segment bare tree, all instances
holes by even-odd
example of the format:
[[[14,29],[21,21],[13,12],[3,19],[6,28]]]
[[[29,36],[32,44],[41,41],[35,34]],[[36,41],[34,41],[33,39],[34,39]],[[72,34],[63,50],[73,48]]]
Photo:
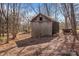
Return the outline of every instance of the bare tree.
[[[13,29],[13,33],[12,31],[13,38],[11,39],[15,39],[16,35],[16,3],[13,3],[13,27],[12,25]]]
[[[68,21],[67,23],[69,14],[68,11],[70,10],[66,7],[68,7],[66,3],[62,4],[61,3],[61,7],[60,10],[62,15],[64,16],[65,20],[65,29],[68,29]]]
[[[71,12],[71,16],[72,28],[72,32],[74,37],[73,42],[71,47],[73,51],[75,43],[76,38],[78,41],[78,38],[76,28],[76,19],[75,18],[74,7],[72,3],[70,5]]]
[[[0,19],[0,39],[1,39],[1,19]],[[1,17],[0,17],[1,18]]]
[[[50,16],[49,8],[47,3],[43,4],[45,5],[48,17],[49,16]]]
[[[6,41],[8,44],[9,40],[9,30],[8,32],[9,28],[9,21],[8,17],[9,11],[9,4],[7,4],[7,16],[6,20],[7,26],[7,41]]]

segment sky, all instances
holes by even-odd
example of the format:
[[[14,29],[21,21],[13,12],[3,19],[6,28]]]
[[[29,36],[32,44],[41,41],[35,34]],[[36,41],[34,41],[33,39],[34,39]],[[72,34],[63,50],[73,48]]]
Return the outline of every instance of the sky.
[[[41,9],[42,12],[40,13],[45,13],[46,12],[44,8],[43,10],[42,8],[44,5],[43,4],[45,3],[18,3],[19,6],[20,4],[20,12],[26,14],[25,17],[29,17],[30,15],[31,18],[35,16],[35,15],[39,13],[39,8],[38,10],[39,6],[40,4],[40,6],[42,10]],[[54,11],[55,13],[56,5],[54,5],[58,3],[51,3],[50,4],[53,4],[51,5],[52,7],[50,9],[50,13],[53,15],[50,17],[54,18],[53,17],[55,18]],[[59,11],[59,9],[56,10],[58,10],[57,14],[59,14],[55,16],[57,16],[57,20],[60,22],[64,21],[64,17]],[[12,7],[12,3],[10,3],[10,7]],[[79,15],[79,10],[75,12],[78,12]],[[5,10],[6,8],[6,7],[5,5]],[[6,5],[6,3],[4,4]],[[49,4],[48,2],[48,6]],[[79,7],[78,5],[77,7]],[[28,11],[28,12],[27,13],[27,11]]]
[[[43,7],[43,3],[30,3],[32,4],[28,3],[20,3],[19,6],[20,4],[20,9],[21,13],[27,14],[26,15],[25,17],[29,17],[30,15],[31,18],[37,14],[39,13],[39,8],[38,10],[40,4],[41,9]],[[53,9],[49,12],[52,13],[52,16],[51,15],[52,19],[55,15],[53,15],[54,13],[52,12],[56,12],[54,11],[56,7],[54,3],[52,3],[52,7],[50,8]],[[60,15],[59,11],[57,17],[58,17],[58,21],[63,21],[64,17],[62,15],[61,13]],[[46,12],[43,8],[42,10],[41,14],[42,13]],[[12,7],[12,4],[10,2],[10,7]],[[6,4],[5,3],[5,5],[6,5]],[[5,8],[6,10],[6,7]],[[28,11],[28,12],[27,13],[27,11]]]
[[[35,9],[35,11],[30,6],[29,9],[32,9],[32,12],[30,13],[30,15],[33,15],[36,14],[36,12],[38,12],[36,9],[39,7],[39,4],[40,4],[40,6],[42,6],[42,3],[32,3],[31,5],[32,5],[32,6]],[[62,14],[57,15],[59,21],[63,21],[64,17],[62,16]],[[23,8],[26,9],[26,7],[28,7],[27,4],[21,4]],[[55,9],[54,3],[52,9],[54,10]],[[46,10],[43,10],[43,12]],[[50,13],[52,13],[52,11]],[[53,14],[52,17],[53,17]],[[37,11],[35,12],[35,11]]]
[[[28,4],[23,4],[23,3],[21,4],[21,9],[24,9],[25,10],[29,9],[29,10],[32,10],[30,11],[28,16],[30,15],[31,16],[31,18],[36,15],[36,13],[38,13],[38,10],[37,9],[38,9],[39,5],[40,4],[41,7],[42,7],[42,3],[31,3],[32,6],[33,8],[33,9],[31,8],[31,6],[28,6]],[[62,13],[58,12],[58,15],[56,15],[57,16],[57,19],[56,20],[60,22],[64,22],[64,16],[62,15]],[[56,6],[54,5],[54,3],[52,3],[52,9],[53,11],[49,12],[53,14],[52,12],[55,10]],[[77,9],[76,13],[78,13],[79,14],[79,10],[78,10],[79,8]],[[52,19],[53,17],[55,18],[54,15],[51,16]],[[45,10],[42,11],[45,12]],[[78,5],[77,7],[79,7]],[[75,5],[75,4],[74,4]],[[76,8],[76,7],[75,7]],[[34,10],[33,9],[34,9]],[[59,11],[59,10],[58,11]],[[76,18],[77,19],[77,18]],[[79,19],[79,18],[78,18]],[[79,21],[79,20],[78,21]]]

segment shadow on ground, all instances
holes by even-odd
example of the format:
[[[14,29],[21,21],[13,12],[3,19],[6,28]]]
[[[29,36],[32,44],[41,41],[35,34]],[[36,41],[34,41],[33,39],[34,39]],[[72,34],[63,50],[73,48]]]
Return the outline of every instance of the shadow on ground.
[[[50,37],[46,37],[38,38],[33,38],[32,37],[18,41],[16,41],[17,46],[19,47],[23,47],[33,45],[45,43],[50,41],[54,38]]]

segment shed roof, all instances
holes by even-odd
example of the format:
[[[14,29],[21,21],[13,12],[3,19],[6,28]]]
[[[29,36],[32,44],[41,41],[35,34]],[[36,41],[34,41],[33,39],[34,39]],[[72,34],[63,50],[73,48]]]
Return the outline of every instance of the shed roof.
[[[32,18],[31,22],[33,22],[37,19],[36,18],[40,16],[40,15],[45,17],[45,19],[46,17],[48,21],[52,21],[52,18],[49,17],[40,13],[38,15],[33,18]]]

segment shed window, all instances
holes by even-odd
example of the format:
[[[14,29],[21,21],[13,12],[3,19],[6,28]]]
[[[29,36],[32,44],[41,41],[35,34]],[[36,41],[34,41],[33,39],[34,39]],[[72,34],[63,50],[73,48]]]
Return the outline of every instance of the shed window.
[[[42,21],[44,19],[41,17],[39,17],[39,20]]]

